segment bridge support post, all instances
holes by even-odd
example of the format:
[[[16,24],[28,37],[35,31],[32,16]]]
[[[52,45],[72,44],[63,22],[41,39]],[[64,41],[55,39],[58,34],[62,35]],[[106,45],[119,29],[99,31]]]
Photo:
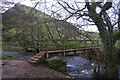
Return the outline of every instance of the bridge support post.
[[[65,55],[65,50],[63,53],[64,57]]]
[[[47,52],[46,54],[46,58],[49,58],[49,56]]]
[[[85,46],[84,48],[84,52],[86,52]]]
[[[74,50],[74,54],[77,54],[77,50]]]

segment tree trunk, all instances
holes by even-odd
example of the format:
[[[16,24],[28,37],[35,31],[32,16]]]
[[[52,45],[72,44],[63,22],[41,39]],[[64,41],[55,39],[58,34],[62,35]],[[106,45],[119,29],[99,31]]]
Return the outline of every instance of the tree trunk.
[[[110,45],[112,44],[106,41],[108,43],[103,44],[106,46],[104,46],[106,57],[106,73],[108,74],[107,77],[112,78],[118,78],[118,59],[117,55],[114,50],[114,45]]]
[[[106,65],[106,73],[108,78],[118,78],[118,59],[117,55],[114,51],[114,43],[110,36],[110,35],[107,29],[106,30],[106,26],[104,24],[103,20],[100,16],[96,15],[97,16],[92,17],[94,16],[91,17],[92,19],[95,23],[98,28],[99,32],[100,32],[100,36],[104,47],[104,52],[106,56],[106,63],[105,61]]]

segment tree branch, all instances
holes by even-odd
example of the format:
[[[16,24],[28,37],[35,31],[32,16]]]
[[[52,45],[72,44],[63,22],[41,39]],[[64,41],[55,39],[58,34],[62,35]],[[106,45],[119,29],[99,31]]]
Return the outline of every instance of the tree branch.
[[[101,15],[105,12],[112,7],[112,2],[106,2],[101,11],[100,14]]]

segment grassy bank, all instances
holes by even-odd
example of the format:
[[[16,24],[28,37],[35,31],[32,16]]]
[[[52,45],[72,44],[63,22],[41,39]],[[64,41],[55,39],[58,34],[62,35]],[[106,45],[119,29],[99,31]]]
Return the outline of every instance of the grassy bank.
[[[5,54],[0,54],[0,58],[5,59],[19,59],[19,57],[15,57],[11,55]]]
[[[17,43],[11,42],[0,41],[0,45],[2,45],[2,49],[4,50],[11,51],[23,51],[23,48],[18,44],[20,43],[15,42]]]

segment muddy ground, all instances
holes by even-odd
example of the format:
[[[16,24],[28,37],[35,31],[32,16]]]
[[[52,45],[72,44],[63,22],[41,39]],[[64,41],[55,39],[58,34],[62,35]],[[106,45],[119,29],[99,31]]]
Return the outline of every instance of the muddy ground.
[[[49,68],[48,67],[48,66],[43,64],[36,67],[31,65],[28,61],[29,60],[15,59],[5,59],[1,60],[4,61],[2,62],[6,64],[3,64],[2,69],[2,77],[5,78],[64,78],[69,77],[61,73],[55,71]]]

